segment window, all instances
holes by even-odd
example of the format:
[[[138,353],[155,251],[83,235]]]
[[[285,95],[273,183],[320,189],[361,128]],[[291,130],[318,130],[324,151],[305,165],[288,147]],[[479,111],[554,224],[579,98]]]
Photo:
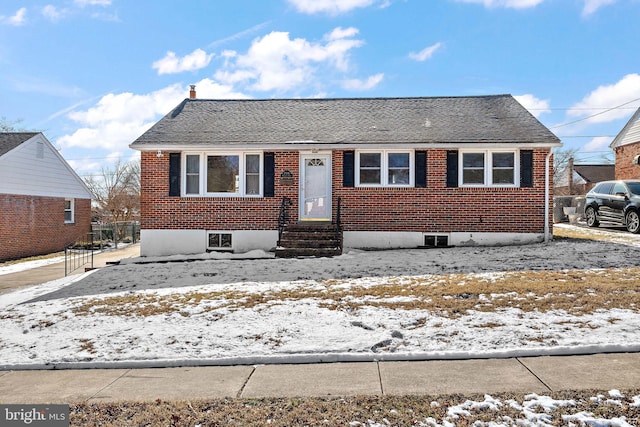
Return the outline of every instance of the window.
[[[484,153],[462,153],[463,159],[462,158],[463,169],[463,176],[462,180],[463,184],[472,185],[485,185],[485,157]]]
[[[186,194],[200,194],[200,155],[186,155]]]
[[[513,185],[515,182],[515,157],[514,153],[492,153],[492,181],[494,185],[502,185],[500,184]]]
[[[206,193],[239,193],[239,179],[240,169],[239,156],[235,155],[211,155],[207,156],[206,183],[207,181]]]
[[[358,152],[356,155],[356,185],[361,186],[387,186],[391,187],[396,186],[404,187],[413,185],[413,180],[414,156],[408,151],[388,151],[367,152]]]
[[[74,223],[74,199],[65,199],[64,212],[64,222],[67,223]]]
[[[359,156],[360,163],[359,170],[360,184],[365,185],[369,184],[376,185],[380,185],[382,173],[381,166],[381,153],[360,153]]]
[[[459,178],[462,186],[516,186],[520,183],[515,179],[518,177],[519,158],[515,151],[498,151],[486,150],[484,151],[464,151],[460,152],[462,166]]]
[[[246,157],[246,166],[245,193],[247,195],[260,195],[260,156],[256,154],[247,154]]]
[[[183,194],[188,195],[213,196],[258,196],[262,195],[263,171],[262,154],[256,153],[189,153],[184,155],[184,175]]]
[[[449,236],[444,234],[424,234],[424,247],[449,247]]]
[[[613,187],[610,194],[615,195],[621,194],[619,193],[625,194],[627,193],[627,189],[626,189],[625,185],[620,182],[616,182]]]
[[[210,232],[208,235],[208,249],[213,250],[232,250],[232,233]]]

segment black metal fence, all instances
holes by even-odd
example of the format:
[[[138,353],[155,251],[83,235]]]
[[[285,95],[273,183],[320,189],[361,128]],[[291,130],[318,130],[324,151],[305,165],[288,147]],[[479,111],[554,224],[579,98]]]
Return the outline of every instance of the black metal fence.
[[[101,248],[107,244],[113,243],[117,249],[118,243],[137,243],[140,238],[140,224],[136,221],[131,221],[127,222],[107,223],[92,223],[92,231],[94,234],[94,240]]]

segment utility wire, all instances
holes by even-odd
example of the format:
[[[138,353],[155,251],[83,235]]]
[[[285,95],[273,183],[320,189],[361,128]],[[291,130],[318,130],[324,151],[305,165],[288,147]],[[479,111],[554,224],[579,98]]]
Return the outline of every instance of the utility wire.
[[[619,109],[624,106],[637,101],[640,100],[640,98],[637,98],[622,104],[615,107],[610,108],[600,112],[580,119],[554,126],[553,126],[548,129],[553,129],[557,128],[562,127],[576,123],[587,120],[594,117],[601,115],[614,110]]]

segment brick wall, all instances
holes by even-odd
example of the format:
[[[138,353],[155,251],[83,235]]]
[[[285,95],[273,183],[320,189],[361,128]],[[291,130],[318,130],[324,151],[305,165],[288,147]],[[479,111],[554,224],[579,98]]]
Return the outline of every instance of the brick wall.
[[[542,233],[544,229],[545,158],[549,150],[534,150],[534,188],[446,188],[446,150],[429,150],[427,161],[427,188],[345,188],[342,184],[342,151],[334,151],[332,158],[332,179],[334,211],[338,197],[342,197],[342,220],[345,231],[397,231]],[[282,197],[289,197],[292,201],[290,220],[298,220],[298,206],[299,156],[296,151],[275,153],[275,198],[238,198],[168,197],[169,168],[168,155],[158,158],[154,152],[142,152],[142,170],[141,225],[143,229],[194,229],[227,230],[276,229],[279,208]],[[279,177],[286,169],[293,174],[292,183]]]
[[[632,162],[635,156],[640,155],[640,142],[617,147],[615,150],[615,157],[616,161],[615,166],[615,175],[616,179],[640,179],[640,165],[634,164]]]
[[[65,224],[64,217],[65,199],[61,198],[0,194],[0,261],[57,252],[80,237],[89,232],[91,227],[91,201],[87,199],[75,199],[74,214],[75,224]]]

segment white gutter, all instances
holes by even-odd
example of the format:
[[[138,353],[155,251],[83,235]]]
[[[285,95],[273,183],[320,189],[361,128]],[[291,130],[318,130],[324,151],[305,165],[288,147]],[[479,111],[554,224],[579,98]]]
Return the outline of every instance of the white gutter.
[[[549,188],[550,180],[549,178],[550,174],[550,159],[553,153],[553,147],[551,147],[547,156],[545,160],[545,203],[544,216],[545,214],[544,223],[544,242],[548,243],[550,239],[550,226],[549,222],[550,200],[549,202],[550,194]]]

